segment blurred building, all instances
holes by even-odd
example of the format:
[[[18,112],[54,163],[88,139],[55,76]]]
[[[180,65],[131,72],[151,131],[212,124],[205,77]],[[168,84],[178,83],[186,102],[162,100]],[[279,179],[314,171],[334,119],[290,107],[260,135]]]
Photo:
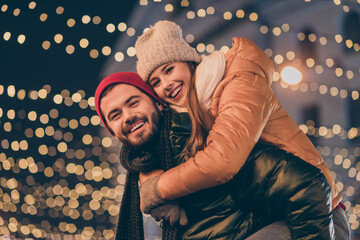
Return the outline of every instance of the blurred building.
[[[360,2],[335,0],[331,1],[265,0],[249,1],[193,1],[181,0],[170,3],[166,1],[150,1],[142,0],[131,14],[127,23],[127,28],[137,32],[133,35],[121,34],[114,48],[115,52],[123,52],[125,57],[119,62],[109,58],[103,72],[103,76],[119,71],[135,71],[136,60],[134,46],[137,37],[147,28],[159,20],[172,20],[183,28],[183,36],[190,45],[197,49],[200,54],[209,54],[215,50],[227,51],[231,46],[231,40],[233,36],[247,37],[259,45],[275,63],[275,71],[272,87],[284,107],[314,143],[332,171],[346,206],[354,240],[360,238],[359,218],[360,214],[360,171],[360,140],[360,102],[359,98],[360,82],[360,14]],[[293,67],[301,77],[301,81],[294,84],[290,82],[297,76],[282,75],[284,67]]]

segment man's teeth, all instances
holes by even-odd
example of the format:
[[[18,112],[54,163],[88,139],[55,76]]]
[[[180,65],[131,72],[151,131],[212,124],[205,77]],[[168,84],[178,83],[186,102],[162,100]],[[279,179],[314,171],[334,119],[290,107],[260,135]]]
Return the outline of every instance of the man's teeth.
[[[179,92],[182,88],[182,85],[179,86],[179,87],[172,92],[171,97],[173,97],[174,98]]]
[[[136,124],[130,129],[130,133],[134,132],[135,131],[139,128],[145,124],[145,122],[140,122]]]

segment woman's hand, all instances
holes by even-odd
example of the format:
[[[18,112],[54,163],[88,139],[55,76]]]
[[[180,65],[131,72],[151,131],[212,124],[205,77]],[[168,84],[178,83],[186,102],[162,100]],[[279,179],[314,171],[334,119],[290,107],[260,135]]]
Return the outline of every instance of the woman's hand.
[[[156,177],[152,177],[147,180],[142,184],[141,183],[140,198],[140,207],[142,212],[146,214],[149,214],[152,209],[158,206],[166,203],[167,201],[163,198],[158,190],[158,182],[160,177],[158,176],[154,176]]]
[[[154,208],[150,211],[150,215],[157,221],[161,221],[161,220],[169,222],[171,226],[175,226],[177,224],[183,226],[187,225],[188,221],[188,219],[185,211],[180,205],[177,201],[170,201],[162,205]]]

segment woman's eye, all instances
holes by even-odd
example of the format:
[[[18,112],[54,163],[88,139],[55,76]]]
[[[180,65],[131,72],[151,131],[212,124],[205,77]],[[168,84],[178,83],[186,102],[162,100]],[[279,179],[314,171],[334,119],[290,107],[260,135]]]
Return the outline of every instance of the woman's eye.
[[[166,74],[172,73],[170,72],[172,71],[174,67],[170,67],[166,69]]]
[[[160,81],[158,80],[154,80],[156,81],[152,81],[151,85],[153,88],[157,86],[158,86],[158,85]]]

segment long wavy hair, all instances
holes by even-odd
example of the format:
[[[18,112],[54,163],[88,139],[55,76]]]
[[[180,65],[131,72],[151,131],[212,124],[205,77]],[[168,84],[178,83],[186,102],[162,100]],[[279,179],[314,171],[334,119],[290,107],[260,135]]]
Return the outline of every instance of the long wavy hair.
[[[186,62],[188,66],[191,73],[191,83],[187,94],[186,105],[191,122],[192,125],[190,137],[184,149],[185,157],[187,159],[191,158],[196,152],[203,150],[206,144],[206,139],[214,123],[215,119],[212,115],[200,102],[198,98],[196,89],[195,78],[195,72],[197,64],[193,62]]]

